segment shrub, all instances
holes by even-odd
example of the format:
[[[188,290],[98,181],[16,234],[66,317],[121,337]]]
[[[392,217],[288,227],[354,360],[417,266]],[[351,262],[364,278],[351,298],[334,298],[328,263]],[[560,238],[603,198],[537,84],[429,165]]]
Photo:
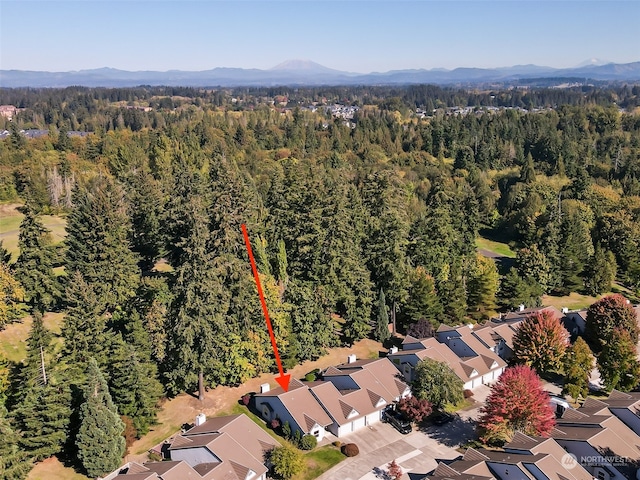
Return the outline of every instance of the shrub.
[[[305,375],[305,380],[308,382],[312,382],[316,380],[316,375],[313,373],[309,373]]]
[[[337,441],[339,440],[332,442],[333,445],[339,448],[341,447],[341,441]]]
[[[281,424],[280,420],[277,418],[275,418],[270,421],[270,425],[273,430],[275,430],[279,428]]]
[[[317,438],[313,435],[308,434],[303,436],[300,442],[300,448],[303,450],[310,450],[314,449],[317,445]]]
[[[358,455],[359,453],[359,449],[356,444],[352,443],[347,443],[349,444],[344,444],[341,449],[342,453],[346,456],[349,457],[353,457]]]
[[[464,393],[464,398],[467,399],[473,396],[473,392],[471,390],[467,389],[465,389],[463,393]]]
[[[246,406],[249,406],[249,404],[251,400],[251,396],[250,394],[246,394],[241,397],[241,399],[242,403]]]

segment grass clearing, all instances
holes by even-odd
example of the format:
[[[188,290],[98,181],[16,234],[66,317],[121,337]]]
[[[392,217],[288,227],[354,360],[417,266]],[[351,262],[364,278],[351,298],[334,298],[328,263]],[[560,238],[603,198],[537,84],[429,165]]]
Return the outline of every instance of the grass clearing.
[[[21,206],[16,204],[14,205],[6,205],[1,209],[0,216],[0,238],[3,242],[3,246],[12,254],[12,261],[16,260],[19,254],[18,242],[19,232],[19,228],[24,215],[16,209]],[[42,215],[40,218],[44,226],[51,231],[51,240],[54,245],[64,240],[66,233],[66,219],[60,216],[54,215]]]
[[[27,480],[87,480],[87,476],[77,473],[76,471],[69,467],[64,466],[56,457],[52,457],[36,464],[27,477]]]
[[[487,239],[488,238],[478,237],[476,240],[476,248],[489,251],[501,256],[509,258],[516,258],[516,253],[512,250],[508,244],[495,241]]]
[[[331,445],[325,445],[327,446],[317,448],[305,454],[304,458],[306,463],[306,467],[304,472],[294,477],[293,480],[313,480],[339,463],[347,457],[341,453],[338,447]]]
[[[570,310],[577,310],[587,308],[595,302],[608,294],[604,294],[596,297],[573,292],[566,296],[558,296],[544,295],[541,299],[543,305],[556,307],[561,310],[564,306]]]
[[[0,353],[11,362],[18,363],[22,361],[26,356],[26,342],[32,323],[32,318],[28,316],[15,323],[6,326],[4,330],[0,331]],[[43,317],[44,325],[56,335],[60,335],[64,313],[53,313],[49,312]]]

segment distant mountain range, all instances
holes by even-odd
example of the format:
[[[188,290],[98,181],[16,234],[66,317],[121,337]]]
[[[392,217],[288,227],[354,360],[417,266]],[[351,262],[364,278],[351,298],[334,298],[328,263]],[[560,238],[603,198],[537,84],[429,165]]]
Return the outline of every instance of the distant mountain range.
[[[365,74],[345,72],[331,69],[307,60],[289,60],[268,70],[233,68],[218,68],[202,71],[188,71],[172,70],[164,72],[154,71],[127,71],[109,68],[62,72],[27,71],[17,70],[0,70],[0,87],[10,88],[23,87],[63,87],[75,85],[94,87],[129,87],[142,85],[167,86],[213,87],[297,85],[315,86],[320,85],[390,85],[413,84],[478,84],[495,82],[510,83],[533,79],[574,79],[578,81],[640,81],[640,61],[626,64],[605,63],[597,59],[591,59],[576,67],[563,69],[532,65],[519,65],[495,69],[476,68],[395,70],[382,73],[376,72]]]

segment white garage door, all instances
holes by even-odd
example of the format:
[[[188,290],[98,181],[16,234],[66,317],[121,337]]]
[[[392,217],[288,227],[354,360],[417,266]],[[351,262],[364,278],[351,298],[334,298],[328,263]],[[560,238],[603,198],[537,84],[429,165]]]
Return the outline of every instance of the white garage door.
[[[357,419],[352,422],[352,432],[354,432],[365,426],[365,417],[360,417],[362,418]]]

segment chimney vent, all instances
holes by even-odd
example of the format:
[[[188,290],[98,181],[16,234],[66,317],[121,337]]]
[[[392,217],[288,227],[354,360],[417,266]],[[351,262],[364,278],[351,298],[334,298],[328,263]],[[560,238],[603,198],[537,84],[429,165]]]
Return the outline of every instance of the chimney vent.
[[[355,363],[357,358],[355,354],[352,354],[348,356],[347,361],[348,364]]]
[[[519,311],[521,312],[525,310],[525,306],[524,304],[520,304],[519,307]]]
[[[270,391],[270,387],[269,383],[265,383],[260,385],[260,393],[266,393]]]
[[[568,307],[562,307],[562,310],[561,310],[563,314],[567,314],[569,311]]]
[[[199,413],[195,418],[195,425],[196,427],[201,425],[205,423],[207,419],[206,420],[206,415],[203,413]]]
[[[393,346],[389,349],[389,354],[393,354],[398,353],[398,348],[399,347]]]

